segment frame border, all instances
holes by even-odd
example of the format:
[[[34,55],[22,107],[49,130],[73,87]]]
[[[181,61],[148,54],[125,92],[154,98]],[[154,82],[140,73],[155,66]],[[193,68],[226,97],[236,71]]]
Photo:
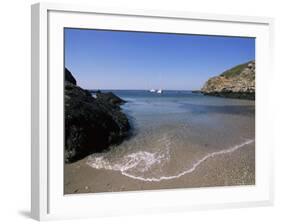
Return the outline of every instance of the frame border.
[[[36,3],[31,6],[31,217],[37,220],[45,220],[50,219],[49,206],[49,179],[48,166],[49,156],[48,151],[49,129],[48,125],[49,117],[49,103],[48,94],[49,90],[48,69],[48,11],[72,12],[110,15],[148,17],[161,18],[186,19],[192,20],[211,21],[257,24],[263,24],[269,26],[270,48],[270,60],[269,68],[273,74],[273,67],[274,25],[274,19],[267,17],[255,17],[249,16],[227,15],[204,13],[200,13],[177,11],[122,9],[116,8],[112,9],[89,6],[85,6],[69,4],[45,3]],[[236,203],[206,205],[202,207],[187,207],[186,210],[191,210],[221,208],[230,208],[273,205],[274,191],[273,187],[274,178],[273,161],[271,165],[272,174],[269,178],[270,184],[269,200],[260,202]],[[171,206],[170,211],[182,211]],[[270,156],[272,162],[273,160],[273,150],[270,150]]]

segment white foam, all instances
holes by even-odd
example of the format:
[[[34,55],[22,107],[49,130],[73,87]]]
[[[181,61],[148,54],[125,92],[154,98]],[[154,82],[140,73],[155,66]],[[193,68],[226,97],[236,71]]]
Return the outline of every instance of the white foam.
[[[184,175],[189,174],[195,171],[197,167],[210,158],[220,155],[225,154],[231,153],[239,149],[241,149],[245,146],[254,142],[253,138],[248,140],[244,142],[227,149],[214,152],[210,153],[206,155],[202,158],[196,161],[190,168],[179,173],[175,175],[155,177],[145,177],[144,173],[148,172],[155,167],[164,166],[170,159],[170,141],[167,141],[167,137],[160,140],[163,141],[166,149],[153,153],[145,151],[141,151],[124,156],[121,160],[117,162],[113,162],[103,156],[93,157],[89,157],[87,164],[94,168],[99,169],[103,169],[119,171],[125,176],[138,180],[149,182],[158,182],[164,180],[169,180],[178,178]]]
[[[93,155],[88,158],[87,164],[94,168],[99,169],[104,169],[125,172],[133,169],[138,172],[143,173],[149,171],[153,167],[166,162],[170,160],[170,142],[166,135],[164,137],[158,140],[164,147],[156,152],[152,153],[153,152],[142,151],[131,153],[120,158],[119,159],[117,155],[113,155],[114,159],[105,157],[104,155],[99,156]]]

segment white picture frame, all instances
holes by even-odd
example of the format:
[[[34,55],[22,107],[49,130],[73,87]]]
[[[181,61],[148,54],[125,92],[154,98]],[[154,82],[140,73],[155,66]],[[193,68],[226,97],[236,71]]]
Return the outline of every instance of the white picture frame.
[[[272,67],[273,31],[273,19],[269,18],[181,12],[138,10],[104,9],[88,6],[41,3],[32,5],[32,139],[31,194],[31,214],[34,219],[42,220],[120,215],[143,213],[183,211],[194,209],[241,207],[269,205],[273,204],[273,149],[269,127],[271,121],[270,108],[266,106],[270,95],[271,78],[273,75]],[[194,189],[183,189],[134,192],[64,195],[63,190],[63,135],[62,131],[63,117],[62,109],[63,105],[63,27],[92,28],[181,33],[216,35],[250,36],[256,38],[256,61],[257,65],[256,76],[256,180],[256,186],[217,187]]]

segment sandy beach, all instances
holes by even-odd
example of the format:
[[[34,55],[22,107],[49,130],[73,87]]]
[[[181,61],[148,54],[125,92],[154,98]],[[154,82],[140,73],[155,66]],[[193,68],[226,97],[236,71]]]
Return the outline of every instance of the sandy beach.
[[[214,156],[209,158],[200,164],[193,172],[174,179],[155,182],[143,181],[130,178],[121,174],[121,172],[108,170],[98,170],[87,165],[87,158],[71,164],[65,164],[65,171],[64,190],[65,194],[82,193],[107,192],[134,191],[143,190],[164,189],[187,188],[224,186],[247,185],[255,185],[255,144],[251,143],[240,148],[233,152]]]

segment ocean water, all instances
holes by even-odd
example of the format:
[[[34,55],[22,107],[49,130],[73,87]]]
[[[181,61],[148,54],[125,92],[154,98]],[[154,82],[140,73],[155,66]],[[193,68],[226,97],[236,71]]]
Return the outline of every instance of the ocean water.
[[[255,102],[253,101],[206,96],[188,91],[164,91],[162,94],[152,93],[148,91],[136,90],[115,90],[114,93],[128,102],[122,106],[123,111],[127,114],[133,127],[131,137],[127,139],[119,145],[111,147],[109,151],[104,153],[94,154],[88,157],[87,164],[96,169],[103,169],[117,171],[128,177],[143,181],[158,181],[178,178],[193,172],[207,160],[212,157],[222,154],[232,153],[237,150],[243,150],[243,146],[248,145],[253,143],[255,139]]]

